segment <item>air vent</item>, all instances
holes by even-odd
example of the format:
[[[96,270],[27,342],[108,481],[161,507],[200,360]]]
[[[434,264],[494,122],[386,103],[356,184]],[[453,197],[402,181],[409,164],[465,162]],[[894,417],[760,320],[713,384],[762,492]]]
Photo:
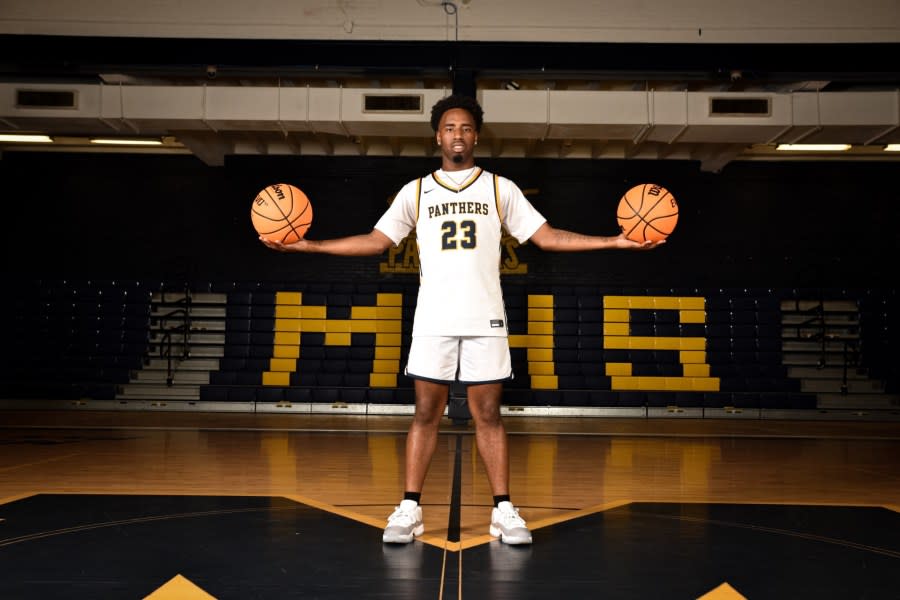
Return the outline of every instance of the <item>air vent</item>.
[[[769,98],[745,98],[741,97],[715,98],[710,98],[710,116],[769,116],[771,113],[771,104]]]
[[[409,112],[422,113],[423,96],[419,95],[402,94],[404,95],[364,95],[364,112],[388,112],[392,113],[405,112]]]
[[[16,104],[18,108],[45,109],[70,108],[76,108],[76,91],[27,90],[16,90],[17,98]]]

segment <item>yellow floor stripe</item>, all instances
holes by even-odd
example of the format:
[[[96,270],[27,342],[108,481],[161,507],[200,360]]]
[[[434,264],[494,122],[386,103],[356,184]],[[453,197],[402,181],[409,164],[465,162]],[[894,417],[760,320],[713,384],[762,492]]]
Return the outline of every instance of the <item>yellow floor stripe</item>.
[[[443,600],[444,592],[444,587],[446,575],[446,570],[447,550],[445,547],[442,558],[440,579],[438,600]]]
[[[532,531],[589,515],[626,505],[631,504],[632,500],[620,500],[566,512],[559,515],[528,522],[529,527]],[[342,516],[383,530],[386,523],[385,519],[376,518],[340,507],[297,495],[283,495],[282,497],[334,514]],[[473,537],[460,542],[450,542],[445,537],[426,533],[416,539],[422,542],[450,552],[458,552],[491,542],[496,539],[487,534]]]
[[[19,500],[33,496],[38,494],[35,492],[29,492],[27,493],[23,493],[16,495],[3,498],[0,498],[0,505],[2,505]]]
[[[566,512],[557,516],[549,517],[534,521],[529,521],[529,528],[535,530],[601,512],[627,505],[632,503],[632,500],[620,500]]]
[[[737,591],[726,582],[711,591],[698,598],[698,600],[747,600],[746,597],[737,592]]]
[[[616,501],[565,512],[559,515],[554,516],[532,521],[528,520],[528,527],[533,531],[543,528],[604,511],[626,505],[631,504],[631,500]],[[467,539],[458,544],[458,550],[463,550],[468,549],[485,544],[498,539],[486,534]]]
[[[375,527],[381,531],[387,523],[386,518],[382,519],[373,517],[340,507],[297,495],[282,495],[282,497],[334,514],[365,524]],[[446,538],[426,533],[416,539],[424,543],[443,549],[448,549],[452,551],[459,551],[458,544],[447,542]]]
[[[215,600],[215,597],[211,595],[186,578],[178,574],[162,586],[152,593],[144,598],[144,600]]]

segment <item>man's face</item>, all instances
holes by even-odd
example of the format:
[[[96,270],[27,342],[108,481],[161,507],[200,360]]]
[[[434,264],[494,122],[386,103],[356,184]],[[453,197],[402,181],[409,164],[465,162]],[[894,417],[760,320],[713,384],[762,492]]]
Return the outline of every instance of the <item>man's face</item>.
[[[478,135],[476,131],[475,121],[472,115],[464,109],[456,108],[448,110],[442,115],[436,135],[436,140],[441,149],[442,156],[457,164],[464,164],[471,161]]]

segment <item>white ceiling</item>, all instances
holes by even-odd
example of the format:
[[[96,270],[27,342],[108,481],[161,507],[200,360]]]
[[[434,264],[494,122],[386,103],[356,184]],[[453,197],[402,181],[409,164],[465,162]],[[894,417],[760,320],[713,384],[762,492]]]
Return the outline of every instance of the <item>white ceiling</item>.
[[[696,160],[705,171],[717,171],[733,160],[791,159],[872,160],[900,160],[900,153],[883,151],[885,144],[900,142],[900,89],[825,91],[816,89],[723,91],[713,86],[666,84],[638,89],[638,82],[607,82],[601,86],[569,81],[563,85],[545,80],[521,80],[516,90],[506,81],[491,82],[476,91],[486,115],[479,147],[480,155],[509,158],[558,158]],[[437,154],[429,121],[430,105],[451,91],[446,87],[426,87],[423,81],[354,81],[327,85],[268,84],[264,81],[197,82],[172,80],[151,82],[107,76],[113,83],[0,82],[0,129],[12,132],[38,132],[52,135],[56,143],[27,146],[39,150],[100,151],[89,143],[89,137],[157,137],[165,142],[156,152],[193,153],[209,165],[222,165],[228,155],[431,156]],[[33,108],[17,105],[18,94],[22,91],[73,91],[74,107]],[[778,143],[852,143],[851,152],[787,155],[774,149]],[[364,98],[384,95],[416,98],[421,109],[406,111],[366,111]],[[713,113],[713,100],[747,100],[759,101],[766,114]],[[8,144],[0,148],[21,150],[25,146]],[[135,151],[128,147],[105,151]]]
[[[702,170],[717,171],[734,160],[900,160],[900,153],[883,152],[884,145],[900,141],[900,6],[896,0],[822,0],[816,3],[761,0],[752,4],[714,0],[603,0],[558,0],[550,6],[542,0],[263,0],[253,3],[222,1],[0,0],[0,132],[42,132],[54,137],[53,145],[0,145],[0,151],[182,152],[218,166],[230,155],[432,156],[437,152],[428,123],[431,103],[454,89],[476,94],[485,108],[485,124],[477,151],[483,156],[696,161]],[[387,113],[362,110],[365,96],[386,94],[420,96],[421,111]],[[28,108],[18,102],[19,90],[72,90],[75,104],[67,108]],[[165,143],[158,149],[98,148],[88,141],[96,136],[155,136]],[[788,155],[775,150],[777,143],[852,143],[850,152]],[[713,99],[763,101],[765,114],[719,114],[711,110]]]

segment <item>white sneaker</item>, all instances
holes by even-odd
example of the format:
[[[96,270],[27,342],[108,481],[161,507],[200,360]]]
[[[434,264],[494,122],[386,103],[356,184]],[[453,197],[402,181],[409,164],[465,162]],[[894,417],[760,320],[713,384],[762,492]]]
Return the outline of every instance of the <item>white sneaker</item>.
[[[519,515],[518,511],[511,502],[504,501],[492,510],[492,515],[490,529],[490,536],[499,537],[501,542],[512,545],[525,544],[532,544],[532,535],[525,522]]]
[[[383,543],[411,543],[415,537],[424,534],[424,528],[421,508],[414,500],[403,500],[388,519],[388,523],[383,534]]]

